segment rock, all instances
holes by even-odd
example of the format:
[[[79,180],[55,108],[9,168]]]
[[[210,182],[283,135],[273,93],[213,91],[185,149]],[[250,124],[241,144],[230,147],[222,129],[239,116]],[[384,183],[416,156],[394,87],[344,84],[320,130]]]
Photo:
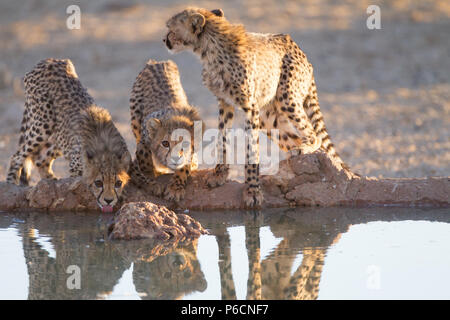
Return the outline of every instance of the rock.
[[[36,209],[49,210],[72,210],[76,211],[83,210],[94,210],[98,208],[94,197],[85,185],[81,182],[80,178],[76,179],[72,178],[66,178],[62,179],[56,180],[41,179],[36,186],[29,188],[26,195],[29,207]]]
[[[27,193],[30,188],[28,187],[22,187],[12,184],[4,182],[0,182],[0,210],[7,211],[12,211],[17,209],[21,209],[23,210],[28,208],[29,206],[26,196]]]
[[[56,198],[56,186],[51,180],[43,179],[38,182],[38,183],[35,187],[31,188],[27,195],[27,199],[29,202],[30,207],[35,208],[47,208],[51,207],[53,202]]]
[[[450,206],[450,177],[425,178],[381,179],[358,176],[344,169],[321,151],[311,154],[294,156],[280,162],[278,173],[261,177],[262,188],[264,195],[264,208],[298,206],[383,206],[387,205],[408,206]],[[0,182],[0,210],[23,210],[27,209],[53,211],[72,210],[99,210],[94,197],[84,184],[73,178],[54,180],[42,180],[34,187],[20,187]],[[144,188],[140,189],[132,183],[126,186],[123,196],[123,202],[132,202],[149,201],[156,204],[173,208],[196,210],[243,209],[242,193],[244,185],[235,181],[229,181],[218,188],[207,188],[206,181],[212,170],[194,171],[188,181],[185,199],[177,203],[168,201],[146,193]],[[170,182],[171,175],[164,175],[157,179],[163,186]]]
[[[194,177],[191,179],[191,183],[187,186],[185,199],[180,202],[179,206],[182,208],[186,208],[200,210],[228,209],[241,208],[242,203],[243,184],[234,181],[230,181],[221,186],[214,188],[208,188],[206,185],[206,180],[209,174],[212,174],[212,170],[201,170],[203,171],[196,172]]]
[[[320,163],[318,157],[314,154],[307,154],[302,157],[296,156],[289,159],[289,162],[292,169],[295,173],[299,175],[303,174],[307,174],[311,175],[320,173]]]
[[[122,239],[126,240],[150,238],[149,239],[178,241],[185,239],[189,239],[196,238],[203,234],[209,234],[201,225],[201,224],[192,218],[184,214],[177,214],[165,207],[149,202],[134,202],[125,204],[115,216],[114,224],[110,233],[111,239]]]

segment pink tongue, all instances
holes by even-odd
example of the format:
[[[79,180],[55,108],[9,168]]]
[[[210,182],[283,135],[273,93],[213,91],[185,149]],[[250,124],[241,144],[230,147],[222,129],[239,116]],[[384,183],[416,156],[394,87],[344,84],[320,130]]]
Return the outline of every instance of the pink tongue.
[[[109,213],[113,212],[113,207],[108,205],[106,205],[102,207],[102,212],[105,213]]]

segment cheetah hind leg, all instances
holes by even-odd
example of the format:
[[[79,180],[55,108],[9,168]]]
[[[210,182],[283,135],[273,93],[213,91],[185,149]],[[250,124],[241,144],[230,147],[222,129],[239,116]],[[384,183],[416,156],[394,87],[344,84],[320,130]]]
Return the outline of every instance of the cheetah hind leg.
[[[265,114],[262,120],[262,129],[266,130],[267,136],[273,141],[278,144],[279,148],[293,156],[300,154],[311,153],[320,148],[322,141],[320,137],[316,135],[309,121],[305,119],[305,117],[300,114],[284,114],[281,112],[273,112]],[[279,134],[273,135],[271,129],[277,129]]]
[[[31,156],[31,152],[28,152],[27,148],[26,148],[25,144],[21,144],[17,152],[11,157],[6,181],[8,183],[19,185],[28,185],[27,172],[23,172],[23,179],[22,177],[22,173],[26,160]],[[28,169],[28,174],[30,171]]]
[[[263,202],[264,198],[260,182],[259,146],[260,118],[258,110],[252,110],[248,109],[246,112],[246,117],[245,130],[248,134],[246,143],[247,147],[245,167],[245,187],[243,191],[243,200],[246,208],[260,208]]]
[[[219,156],[219,162],[216,166],[212,174],[207,177],[206,183],[208,187],[213,188],[225,184],[227,180],[229,173],[229,166],[226,162],[227,156],[227,148],[230,144],[229,138],[226,133],[226,130],[232,128],[234,116],[234,107],[228,104],[223,100],[219,99],[218,103],[219,105],[219,133],[217,145],[217,153]]]
[[[54,145],[48,144],[41,149],[37,158],[33,159],[36,166],[40,175],[41,179],[47,179],[58,180],[54,173],[52,169],[53,162],[57,157],[61,156],[61,153],[55,149]]]

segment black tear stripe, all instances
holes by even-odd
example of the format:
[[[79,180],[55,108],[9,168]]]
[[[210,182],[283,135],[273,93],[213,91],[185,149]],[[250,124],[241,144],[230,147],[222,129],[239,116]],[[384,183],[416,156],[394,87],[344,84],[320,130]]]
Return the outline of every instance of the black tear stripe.
[[[167,157],[171,151],[170,146],[168,151],[169,152],[167,152],[165,157],[164,158],[166,161]]]
[[[114,180],[114,185],[113,189],[116,196],[117,201],[119,201],[119,195],[118,195],[116,190],[115,185],[117,179],[117,175],[115,175]]]
[[[97,196],[97,201],[100,205],[100,198],[104,191],[104,183],[102,183],[102,189],[98,197]],[[102,182],[104,182],[104,177],[102,174]]]

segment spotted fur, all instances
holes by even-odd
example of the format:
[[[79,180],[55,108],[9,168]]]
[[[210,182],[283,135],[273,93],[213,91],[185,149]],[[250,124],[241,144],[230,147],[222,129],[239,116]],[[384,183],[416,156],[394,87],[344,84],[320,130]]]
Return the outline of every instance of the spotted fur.
[[[230,236],[226,228],[223,224],[219,224],[212,228],[212,232],[216,237],[219,253],[219,262],[218,260],[220,277],[221,287],[221,295],[223,300],[237,300],[236,291],[233,278],[232,272],[231,245]]]
[[[282,150],[308,153],[322,148],[340,164],[345,167],[342,161],[336,153],[327,133],[317,99],[317,93],[312,67],[305,55],[288,34],[264,34],[247,32],[243,26],[228,22],[220,9],[211,11],[198,8],[188,8],[167,20],[168,32],[164,40],[168,49],[176,53],[187,49],[191,50],[201,59],[203,67],[202,75],[204,84],[217,96],[219,104],[219,128],[223,142],[228,143],[225,137],[225,130],[232,126],[235,108],[239,108],[245,112],[246,119],[245,128],[249,136],[246,156],[245,175],[247,186],[244,191],[244,201],[247,206],[260,206],[263,200],[259,178],[259,144],[258,137],[260,129],[266,129],[269,137],[276,141]],[[228,173],[228,165],[219,163],[210,181],[211,186],[224,184]],[[270,129],[278,129],[279,138],[270,134]],[[226,147],[222,151],[225,160]]]
[[[197,163],[194,148],[194,134],[195,122],[200,120],[197,110],[188,103],[186,95],[181,84],[178,69],[175,63],[171,61],[157,62],[150,59],[138,76],[133,86],[130,102],[131,120],[132,129],[137,142],[136,157],[137,163],[141,171],[150,179],[162,173],[175,172],[164,193],[166,199],[179,201],[184,198],[186,182],[191,172],[197,168]],[[172,133],[178,129],[184,129],[191,137],[191,141],[172,140]]]
[[[28,185],[31,171],[31,163],[36,166],[42,179],[56,179],[52,169],[52,163],[58,156],[64,156],[69,162],[70,177],[81,177],[93,193],[100,207],[112,207],[118,202],[124,187],[129,179],[128,173],[131,158],[124,140],[112,122],[110,114],[105,110],[95,105],[93,99],[82,85],[70,60],[47,59],[40,62],[24,77],[25,91],[25,107],[20,134],[19,145],[16,153],[12,156],[6,182],[18,184]]]
[[[197,255],[198,239],[184,243],[178,245],[175,250],[163,255],[154,257],[146,257],[135,262],[133,268],[133,280],[137,291],[148,294],[142,298],[145,300],[159,300],[180,299],[189,294],[195,292],[202,292],[206,290],[207,286],[206,280],[201,268]]]
[[[318,247],[312,247],[302,248],[301,252],[303,257],[301,263],[296,270],[292,268],[298,253],[298,234],[293,233],[283,238],[277,246],[265,259],[261,261],[260,250],[260,224],[256,221],[246,220],[245,225],[245,241],[248,259],[248,271],[247,292],[246,299],[253,300],[257,299],[270,300],[317,300],[319,293],[319,287],[326,254],[326,248]],[[235,287],[232,274],[229,235],[225,228],[212,228],[212,232],[216,237],[219,247],[219,267],[221,283],[222,300],[236,300]]]

